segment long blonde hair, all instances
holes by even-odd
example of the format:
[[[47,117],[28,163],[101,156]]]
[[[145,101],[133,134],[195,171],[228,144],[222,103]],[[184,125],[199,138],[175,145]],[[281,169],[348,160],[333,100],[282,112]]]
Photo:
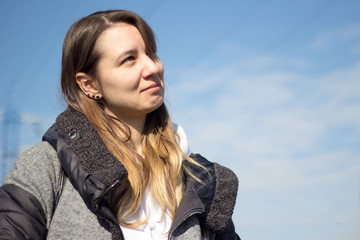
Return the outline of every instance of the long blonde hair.
[[[130,128],[120,120],[108,115],[105,111],[103,102],[90,99],[82,92],[76,82],[75,73],[82,72],[97,77],[96,65],[100,57],[94,48],[96,41],[103,31],[115,23],[124,22],[134,26],[138,29],[145,43],[147,52],[156,55],[156,44],[153,32],[144,20],[134,13],[120,10],[107,11],[98,12],[81,19],[72,25],[65,38],[63,46],[61,85],[63,96],[70,106],[83,113],[89,119],[112,154],[124,165],[128,172],[128,186],[119,198],[115,192],[110,203],[116,213],[119,223],[130,228],[134,228],[145,223],[140,220],[134,223],[129,223],[125,221],[127,217],[137,215],[144,192],[147,186],[156,204],[162,209],[163,217],[166,211],[173,218],[182,197],[183,185],[183,171],[187,171],[182,163],[184,158],[195,164],[197,163],[184,154],[180,148],[167,110],[164,103],[154,111],[147,115],[142,137],[142,143],[143,155],[141,156],[127,146],[131,135]],[[119,131],[125,134],[126,138],[118,136]]]

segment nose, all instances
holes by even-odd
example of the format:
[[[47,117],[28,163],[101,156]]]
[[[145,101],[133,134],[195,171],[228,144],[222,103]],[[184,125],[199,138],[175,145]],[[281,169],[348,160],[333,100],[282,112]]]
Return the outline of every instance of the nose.
[[[147,55],[144,55],[143,61],[144,66],[143,67],[143,77],[146,78],[153,76],[151,75],[156,75],[161,73],[162,71],[162,65],[161,61],[157,58],[152,58]]]

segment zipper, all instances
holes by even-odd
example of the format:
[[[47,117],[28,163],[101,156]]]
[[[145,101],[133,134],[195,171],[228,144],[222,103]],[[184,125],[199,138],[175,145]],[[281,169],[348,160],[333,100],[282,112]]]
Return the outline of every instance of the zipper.
[[[123,232],[122,231],[119,223],[118,222],[118,221],[112,212],[109,208],[104,208],[102,212],[104,215],[105,216],[107,217],[116,224],[117,227],[119,228],[121,236],[120,235],[121,239],[122,240],[124,240]]]
[[[107,207],[104,207],[101,211],[102,215],[106,217],[116,224],[115,225],[119,228],[121,236],[121,240],[124,240],[123,232],[122,231],[119,223],[113,212]],[[115,187],[116,185],[120,183],[120,180],[116,180],[111,186],[107,187],[103,193],[99,198],[98,202],[97,202],[95,207],[95,211],[100,211],[99,204],[103,201],[105,197],[111,189]]]
[[[99,203],[102,201],[109,191],[117,185],[120,181],[118,180],[116,180],[111,186],[107,187],[100,197],[99,196],[99,200],[95,207],[96,208],[98,208]]]

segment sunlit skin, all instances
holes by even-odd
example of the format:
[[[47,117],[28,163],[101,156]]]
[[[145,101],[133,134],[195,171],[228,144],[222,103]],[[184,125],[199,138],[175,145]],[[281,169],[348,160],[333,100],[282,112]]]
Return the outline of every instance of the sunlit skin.
[[[132,118],[145,118],[146,114],[158,108],[163,102],[164,93],[163,74],[164,70],[160,59],[151,59],[146,52],[145,44],[139,32],[134,26],[126,24],[117,24],[103,32],[97,41],[95,48],[101,53],[101,57],[98,63],[97,69],[100,80],[98,78],[99,89],[106,103],[106,110],[111,114],[121,119]]]
[[[164,70],[161,61],[157,58],[152,56],[146,52],[145,44],[138,30],[134,26],[123,23],[119,23],[109,28],[102,33],[98,39],[94,49],[100,53],[100,58],[97,67],[98,79],[94,79],[85,74],[81,73],[77,73],[77,81],[81,89],[86,93],[95,94],[100,92],[105,105],[105,109],[109,114],[118,118],[127,123],[132,131],[131,140],[136,150],[141,153],[141,134],[147,114],[155,110],[163,103],[164,95],[164,89],[163,76]]]

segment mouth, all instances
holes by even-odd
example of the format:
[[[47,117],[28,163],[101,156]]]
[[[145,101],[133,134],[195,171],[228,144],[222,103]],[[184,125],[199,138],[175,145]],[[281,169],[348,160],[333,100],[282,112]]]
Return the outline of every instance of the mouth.
[[[154,83],[154,84],[151,85],[141,90],[141,92],[149,91],[153,92],[157,91],[161,89],[161,85],[159,84]]]

